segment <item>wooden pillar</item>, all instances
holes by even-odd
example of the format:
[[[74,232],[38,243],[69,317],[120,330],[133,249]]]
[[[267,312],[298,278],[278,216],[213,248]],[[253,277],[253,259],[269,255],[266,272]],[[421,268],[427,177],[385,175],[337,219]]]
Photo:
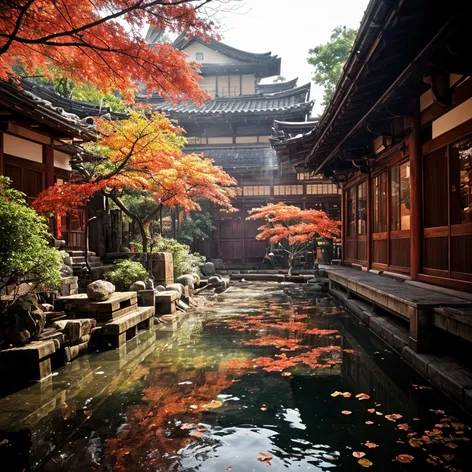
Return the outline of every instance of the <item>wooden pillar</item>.
[[[4,163],[3,146],[3,136],[4,136],[3,132],[0,132],[0,175],[4,175]]]
[[[418,110],[411,119],[411,130],[409,143],[410,163],[410,206],[411,210],[410,233],[410,276],[412,280],[417,280],[421,269],[422,249],[422,160],[421,133],[420,114]]]
[[[45,166],[45,188],[47,188],[54,185],[55,181],[54,174],[54,150],[52,144],[44,145],[43,152],[43,162]]]
[[[367,270],[370,270],[372,267],[372,209],[371,201],[372,203],[372,194],[371,175],[370,170],[367,175],[366,190],[366,209],[367,219],[366,223],[367,243],[366,252],[367,266]]]
[[[347,219],[346,220],[345,207],[345,188],[344,184],[341,184],[341,191],[342,189],[341,198],[341,209],[340,213],[342,225],[341,228],[341,262],[342,266],[344,264],[345,254],[345,230]]]

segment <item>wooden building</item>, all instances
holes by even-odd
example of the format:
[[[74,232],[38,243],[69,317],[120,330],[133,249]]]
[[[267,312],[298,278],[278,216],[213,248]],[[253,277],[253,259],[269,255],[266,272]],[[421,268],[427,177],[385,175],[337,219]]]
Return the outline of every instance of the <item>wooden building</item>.
[[[246,221],[248,210],[266,203],[282,201],[308,208],[323,208],[335,217],[339,215],[340,204],[337,186],[303,172],[297,173],[291,166],[281,168],[270,140],[273,127],[290,127],[292,122],[303,127],[313,128],[317,123],[307,122],[313,103],[309,101],[310,83],[298,87],[296,79],[282,83],[260,84],[261,79],[279,75],[281,59],[269,53],[257,54],[239,50],[214,40],[207,43],[197,38],[187,38],[182,34],[175,41],[175,46],[186,52],[190,60],[201,63],[202,80],[199,85],[215,98],[198,107],[191,103],[173,105],[154,95],[149,99],[143,96],[138,99],[150,103],[154,110],[165,112],[186,130],[188,142],[187,151],[201,153],[210,158],[238,180],[241,193],[233,204],[240,211],[229,214],[221,213],[217,208],[211,208],[216,229],[209,240],[197,245],[197,250],[210,258],[221,258],[227,263],[239,266],[249,266],[261,263],[267,249],[267,243],[255,239],[260,222]],[[150,42],[159,41],[159,33],[147,36]]]
[[[12,181],[12,186],[26,194],[27,200],[31,203],[38,194],[49,186],[69,180],[71,173],[70,159],[77,151],[75,145],[96,138],[88,123],[81,121],[77,115],[67,112],[61,107],[55,106],[48,100],[41,97],[33,91],[32,86],[26,83],[19,85],[13,83],[0,81],[0,174],[9,177]],[[65,240],[68,248],[84,248],[84,211],[79,211],[77,216],[68,216],[53,222],[53,231],[56,237]]]
[[[334,96],[309,139],[312,144],[301,151],[303,164],[316,173],[321,172],[342,184],[343,263],[359,269],[395,272],[413,280],[472,292],[472,56],[466,2],[433,0],[391,1],[370,0],[351,54],[345,66]]]

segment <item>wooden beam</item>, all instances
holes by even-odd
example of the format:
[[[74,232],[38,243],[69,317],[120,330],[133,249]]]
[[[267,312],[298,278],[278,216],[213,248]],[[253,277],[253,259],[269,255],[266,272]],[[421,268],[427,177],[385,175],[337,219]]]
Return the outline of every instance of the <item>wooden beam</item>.
[[[411,210],[410,235],[410,274],[411,280],[418,280],[418,275],[421,270],[422,240],[422,162],[421,131],[419,105],[417,103],[417,110],[411,119],[411,129],[409,146],[410,160],[410,206]]]

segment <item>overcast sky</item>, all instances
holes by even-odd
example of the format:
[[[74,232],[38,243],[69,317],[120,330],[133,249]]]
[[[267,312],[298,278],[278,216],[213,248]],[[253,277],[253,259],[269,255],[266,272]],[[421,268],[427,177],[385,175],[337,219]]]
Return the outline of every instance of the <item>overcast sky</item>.
[[[299,76],[298,86],[310,81],[312,68],[307,62],[308,50],[317,45],[328,41],[332,30],[337,26],[344,25],[357,29],[369,0],[247,0],[239,9],[239,13],[229,13],[221,16],[221,22],[224,26],[224,42],[234,47],[252,52],[266,52],[270,51],[282,58],[282,65],[281,74],[288,80]],[[317,115],[321,110],[322,92],[321,88],[312,83],[312,98],[316,101],[313,114]],[[265,79],[264,82],[272,82],[273,79]]]

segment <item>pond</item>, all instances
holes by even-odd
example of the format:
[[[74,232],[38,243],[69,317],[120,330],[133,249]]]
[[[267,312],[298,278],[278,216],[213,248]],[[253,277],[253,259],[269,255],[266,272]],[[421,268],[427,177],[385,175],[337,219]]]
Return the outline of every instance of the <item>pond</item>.
[[[304,285],[242,282],[232,287],[202,312],[191,314],[176,332],[158,331],[131,341],[124,350],[90,354],[61,369],[50,380],[3,398],[0,402],[0,458],[3,471],[41,470],[48,471],[200,471],[217,472],[282,471],[374,470],[378,471],[429,470],[470,470],[467,451],[471,424],[470,418],[439,392],[431,387],[353,317],[343,312],[327,294]]]

